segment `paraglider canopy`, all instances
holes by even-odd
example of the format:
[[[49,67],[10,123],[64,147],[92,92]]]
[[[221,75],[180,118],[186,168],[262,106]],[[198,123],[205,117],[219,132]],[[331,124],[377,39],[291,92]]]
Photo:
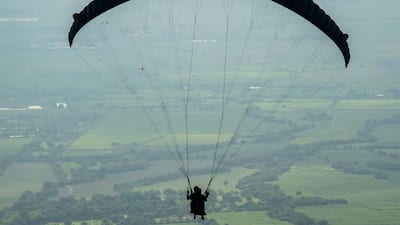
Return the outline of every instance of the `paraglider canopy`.
[[[340,28],[331,17],[312,0],[270,0],[280,5],[289,9],[302,17],[314,25],[331,39],[341,51],[345,62],[345,66],[347,67],[350,61],[350,52],[347,41],[349,35],[342,32]],[[130,0],[93,0],[79,13],[73,14],[74,21],[69,32],[69,43],[72,47],[73,41],[79,30],[94,18],[111,9],[124,3]]]
[[[91,2],[79,13],[77,13],[73,14],[73,17],[74,21],[70,29],[69,34],[69,43],[71,47],[72,45],[75,37],[81,28],[87,24],[90,21],[96,17],[109,10],[121,4],[130,1],[128,0],[95,0]]]
[[[342,53],[345,61],[345,66],[347,67],[350,60],[350,53],[347,41],[349,35],[342,32],[338,25],[334,22],[330,16],[325,13],[320,7],[311,0],[271,0],[291,10],[304,18],[314,25],[324,33],[335,43]]]

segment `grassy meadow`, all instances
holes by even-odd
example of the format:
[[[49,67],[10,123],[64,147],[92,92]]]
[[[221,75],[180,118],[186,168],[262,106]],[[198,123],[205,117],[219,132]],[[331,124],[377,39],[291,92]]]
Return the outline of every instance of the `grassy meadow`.
[[[155,161],[147,168],[143,170],[114,174],[108,175],[103,179],[94,182],[90,182],[86,183],[73,185],[69,188],[67,187],[63,188],[60,192],[61,195],[69,195],[69,192],[72,191],[74,195],[82,197],[90,197],[93,193],[110,194],[115,194],[115,190],[114,190],[112,185],[127,182],[132,182],[137,181],[144,178],[153,177],[162,174],[172,173],[176,172],[176,162],[171,160],[164,160],[160,161]],[[180,190],[187,188],[182,186]]]
[[[0,151],[0,157],[7,155],[14,155],[18,153],[25,144],[27,144],[33,140],[30,138],[15,138],[13,139],[6,139],[0,140],[0,144],[1,148]]]
[[[320,161],[314,160],[310,160],[293,166],[289,172],[282,175],[277,183],[282,189],[286,193],[294,196],[298,190],[305,196],[318,196],[328,198],[345,198],[349,203],[345,205],[339,205],[307,207],[301,207],[296,210],[316,219],[325,219],[331,224],[335,225],[346,224],[390,224],[394,225],[398,223],[398,216],[400,206],[399,201],[400,192],[399,185],[391,182],[390,180],[386,181],[377,180],[371,176],[347,174],[337,170],[333,169],[328,165]],[[341,151],[342,157],[353,157]],[[369,155],[370,160],[375,155]]]
[[[235,168],[228,172],[219,174],[213,183],[212,190],[215,191],[222,191],[227,192],[234,191],[238,191],[236,187],[237,182],[242,178],[256,172],[256,170],[243,168]],[[186,181],[183,177],[183,179],[173,180],[165,182],[161,182],[157,184],[135,188],[135,190],[143,191],[150,190],[154,190],[161,191],[165,189],[165,188],[169,188],[174,189],[178,191],[186,190],[187,186]],[[205,188],[211,176],[207,175],[195,175],[191,178],[194,185],[198,185]],[[228,184],[224,185],[224,181],[228,181]]]
[[[13,165],[7,169],[6,173],[0,177],[0,208],[11,205],[20,195],[20,194],[27,190],[34,192],[40,191],[44,182],[49,181],[55,181],[55,177],[49,166],[49,165],[37,163],[19,163]]]
[[[217,213],[208,215],[208,218],[214,219],[223,224],[240,225],[244,224],[261,225],[265,224],[274,225],[289,225],[290,223],[285,222],[274,219],[271,218],[267,216],[265,212],[259,211],[254,211],[250,212],[237,212]]]

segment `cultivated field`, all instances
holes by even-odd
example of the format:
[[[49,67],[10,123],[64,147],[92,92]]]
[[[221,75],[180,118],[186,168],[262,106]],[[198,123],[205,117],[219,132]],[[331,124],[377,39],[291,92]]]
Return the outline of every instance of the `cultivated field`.
[[[331,224],[335,225],[354,224],[389,224],[394,225],[398,223],[398,218],[400,206],[399,202],[400,190],[398,185],[388,181],[378,180],[370,176],[347,174],[340,171],[336,170],[325,164],[316,160],[310,160],[293,166],[289,172],[282,175],[277,183],[282,189],[286,193],[294,196],[297,191],[301,191],[302,195],[307,196],[318,196],[328,198],[345,198],[350,202],[346,205],[339,205],[311,207],[303,207],[296,210],[317,219],[325,219]],[[341,151],[340,154],[343,158],[356,158],[362,160],[362,158]],[[369,155],[370,158],[375,156]]]

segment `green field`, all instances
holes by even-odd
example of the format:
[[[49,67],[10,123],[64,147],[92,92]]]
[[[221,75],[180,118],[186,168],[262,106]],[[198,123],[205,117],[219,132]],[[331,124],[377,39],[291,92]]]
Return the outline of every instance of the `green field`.
[[[75,225],[81,225],[82,222],[87,222],[88,225],[101,225],[102,223],[102,221],[100,220],[91,220],[89,221],[72,221],[72,223],[70,224]],[[64,225],[64,223],[47,223],[49,224],[45,224],[48,225]]]
[[[249,224],[250,225],[266,225],[264,224],[273,225],[289,225],[289,223],[273,219],[268,217],[265,212],[259,211],[253,211],[251,212],[236,212],[216,213],[212,213],[206,216],[209,219],[215,219],[218,223],[222,224],[237,225]],[[201,223],[195,222],[191,223],[167,223],[170,225],[195,225]],[[102,221],[85,221],[90,225],[100,225]],[[46,225],[61,225],[63,224],[57,223],[50,223]],[[73,222],[72,225],[80,225],[81,221],[77,222]]]
[[[314,143],[318,141],[335,140],[346,140],[352,138],[357,137],[357,130],[361,127],[352,127],[348,126],[348,124],[341,127],[339,124],[335,124],[330,121],[326,122],[320,122],[318,126],[303,132],[298,133],[290,142],[294,144],[299,144]]]
[[[327,150],[320,153],[319,154],[323,159],[327,158],[328,159],[332,162],[339,161],[350,162],[354,162],[356,161],[362,164],[366,164],[370,161],[377,160],[386,160],[388,159],[384,156],[380,155],[375,151],[361,150],[353,149],[355,150]]]
[[[338,103],[338,109],[347,110],[356,110],[354,109],[361,110],[365,110],[378,109],[383,111],[390,110],[394,110],[398,111],[400,107],[400,100],[396,99],[369,99],[367,100],[343,100]]]
[[[331,224],[336,225],[355,224],[368,224],[372,225],[381,224],[388,224],[393,225],[398,224],[398,216],[400,212],[400,186],[385,180],[378,180],[370,176],[366,176],[347,174],[331,168],[329,165],[315,161],[310,161],[294,165],[289,172],[282,175],[277,183],[285,193],[295,196],[296,191],[300,191],[304,196],[319,196],[327,198],[345,198],[350,203],[347,205],[342,205],[319,207],[308,207],[298,208],[299,212],[303,212],[313,218],[326,220]],[[378,223],[376,221],[384,221]]]
[[[222,191],[226,192],[233,191],[237,191],[236,185],[238,180],[253,173],[258,170],[243,168],[233,168],[230,172],[218,174],[217,178],[212,182],[211,190],[216,191]],[[165,182],[161,182],[154,185],[150,185],[136,188],[134,190],[144,191],[149,190],[155,190],[162,191],[167,188],[174,189],[180,191],[187,189],[187,182],[185,178],[169,181]],[[210,177],[209,175],[195,175],[191,177],[192,185],[198,185],[204,189],[207,185],[209,181]],[[230,182],[226,185],[224,185],[224,181]]]
[[[384,126],[380,126],[371,134],[377,137],[379,142],[385,143],[386,142],[392,143],[396,143],[400,142],[400,127],[398,123],[395,123],[391,124],[387,124]]]
[[[6,139],[0,140],[0,158],[5,155],[14,155],[18,153],[22,147],[24,145],[29,143],[29,142],[33,140],[30,138],[17,138],[13,139]]]
[[[207,215],[207,218],[216,220],[219,224],[240,225],[248,224],[249,225],[289,225],[290,223],[285,222],[274,219],[267,216],[265,212],[259,211],[253,211],[249,212],[235,212],[215,213],[211,213]],[[168,225],[192,225],[201,224],[201,222],[195,222],[191,223],[171,223]]]
[[[154,161],[149,167],[144,170],[134,171],[122,173],[107,175],[105,179],[99,180],[98,181],[75,185],[71,185],[71,189],[67,188],[62,189],[59,195],[68,195],[71,190],[75,196],[86,197],[90,197],[93,193],[110,194],[115,194],[113,187],[114,184],[125,183],[139,180],[148,177],[153,177],[162,174],[171,173],[176,172],[177,168],[176,162],[174,161],[162,160],[164,161]]]
[[[86,150],[100,150],[111,149],[113,143],[126,144],[130,144],[135,143],[141,145],[164,145],[167,143],[172,146],[174,145],[174,139],[179,145],[184,145],[186,137],[185,128],[185,122],[183,114],[183,110],[176,112],[162,113],[164,112],[149,113],[151,119],[142,112],[127,110],[115,110],[101,120],[96,126],[91,129],[72,144],[69,149],[73,150],[77,149]],[[220,111],[207,111],[203,112],[189,112],[188,129],[188,137],[190,145],[205,144],[215,144],[218,136],[218,127],[220,115]],[[245,107],[235,111],[227,111],[225,117],[220,138],[220,143],[229,140],[239,124],[240,119],[244,116],[243,111]],[[244,135],[250,134],[260,121],[255,119],[247,118],[241,125],[239,133]],[[266,121],[263,126],[253,134],[255,134],[274,131],[271,127],[275,129],[282,128],[286,126]],[[172,125],[169,130],[167,123],[166,115],[169,117]],[[153,126],[152,121],[158,125]],[[164,141],[160,140],[164,137]]]
[[[174,126],[175,133],[170,132],[164,121],[165,117],[164,113],[150,114],[151,120],[141,112],[118,112],[118,111],[109,115],[105,118],[96,126],[70,146],[71,149],[99,149],[110,148],[113,142],[124,144],[136,143],[140,144],[144,143],[148,145],[159,145],[164,143],[160,141],[160,137],[165,137],[166,141],[171,144],[171,136],[175,136],[178,141],[183,144],[183,140],[185,136],[183,129],[184,123],[183,118],[177,113],[171,114],[171,121]],[[191,126],[196,128],[196,133],[190,132],[190,139],[194,144],[204,143],[202,144],[215,143],[216,138],[216,134],[210,133],[213,129],[206,126],[209,124],[216,124],[216,118],[214,122],[215,115],[210,116],[201,115],[201,118],[209,118],[211,122],[203,121],[201,122],[197,119],[193,118],[191,121],[199,121],[192,123]],[[152,120],[157,123],[157,127],[152,126]],[[195,115],[191,114],[192,117],[199,118],[200,115]],[[229,137],[229,133],[222,136],[225,138]],[[218,131],[216,127],[214,131]]]
[[[307,207],[297,209],[297,211],[305,214],[313,218],[327,221],[333,225],[342,225],[346,224],[351,225],[375,225],[379,224],[392,225],[397,225],[399,220],[399,210],[398,205],[392,206],[380,206],[376,208],[362,205],[352,204],[344,206],[329,206]]]
[[[376,104],[369,105],[366,100],[352,100],[351,102],[355,105],[346,103],[347,108],[343,108],[339,102],[333,109],[319,109],[321,110],[330,112],[332,116],[331,120],[315,122],[316,127],[299,133],[291,142],[295,144],[313,143],[317,141],[336,140],[344,140],[358,137],[357,136],[357,131],[362,128],[367,120],[382,120],[390,118],[393,114],[397,113],[400,108],[391,108],[392,103],[397,101],[386,100],[374,101]],[[378,137],[379,141],[394,142],[398,141],[399,137],[396,132],[396,125],[389,126],[385,125],[386,126],[377,129],[371,134]],[[380,107],[388,107],[388,109],[383,112]],[[367,108],[362,109],[361,110],[360,105]]]
[[[235,212],[219,213],[211,214],[206,217],[214,219],[219,222],[218,223],[222,224],[237,225],[242,225],[246,224],[251,225],[289,225],[290,223],[285,222],[274,219],[271,218],[266,215],[266,212],[258,211],[252,211],[250,212]]]
[[[289,96],[291,97],[283,100],[285,101],[281,103],[277,103],[275,99],[265,99],[263,103],[257,104],[264,109],[269,110],[278,110],[279,112],[283,111],[294,111],[310,109],[316,109],[314,110],[321,109],[327,109],[332,102],[330,100],[326,99],[296,99],[292,98],[295,96]]]
[[[20,164],[15,164],[8,168],[8,169],[4,175],[0,176],[0,208],[7,206],[12,203],[18,198],[20,194],[26,190],[35,191],[33,192],[40,191],[44,182],[49,181],[55,181],[55,177],[50,169],[50,166],[45,164],[31,163],[18,163]]]

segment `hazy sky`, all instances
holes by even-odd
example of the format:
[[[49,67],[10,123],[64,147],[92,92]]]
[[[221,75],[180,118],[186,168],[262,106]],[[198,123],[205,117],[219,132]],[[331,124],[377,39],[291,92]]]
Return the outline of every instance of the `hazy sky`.
[[[72,14],[81,10],[89,1],[85,0],[34,0],[2,0],[2,6],[0,10],[0,47],[3,51],[0,55],[1,78],[10,74],[20,74],[32,72],[43,72],[56,66],[58,54],[56,50],[63,49],[68,52],[67,34],[72,21]],[[398,11],[400,7],[400,0],[317,0],[316,2],[334,18],[344,31],[350,34],[349,42],[352,53],[352,62],[350,66],[365,59],[365,57],[371,58],[378,57],[382,52],[393,51],[394,57],[398,57],[400,34],[399,28],[400,18]],[[37,55],[48,55],[47,59],[54,59],[54,64],[45,60],[41,61],[37,59]],[[370,49],[374,50],[372,56]]]

